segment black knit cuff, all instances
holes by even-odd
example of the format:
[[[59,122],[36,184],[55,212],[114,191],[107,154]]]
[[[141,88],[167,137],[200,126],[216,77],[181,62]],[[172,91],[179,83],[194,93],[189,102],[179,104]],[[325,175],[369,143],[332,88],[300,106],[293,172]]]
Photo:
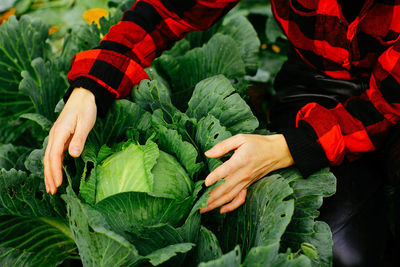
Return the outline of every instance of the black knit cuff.
[[[296,166],[305,178],[322,168],[329,166],[329,162],[321,145],[316,141],[317,137],[313,129],[306,129],[309,127],[302,127],[285,129],[279,130],[284,136]]]
[[[79,88],[81,87],[88,90],[94,94],[97,107],[97,113],[100,118],[105,116],[115,100],[116,96],[105,88],[97,83],[93,80],[89,78],[85,77],[80,77],[73,81],[65,94],[63,98],[64,102],[66,103],[70,96],[72,92],[75,88]]]

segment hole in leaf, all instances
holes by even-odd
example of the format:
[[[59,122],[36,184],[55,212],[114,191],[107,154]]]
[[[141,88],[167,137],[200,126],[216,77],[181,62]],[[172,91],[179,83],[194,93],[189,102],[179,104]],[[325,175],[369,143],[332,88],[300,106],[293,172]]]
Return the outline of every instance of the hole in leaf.
[[[91,172],[92,171],[94,167],[94,163],[90,161],[88,161],[87,164],[87,170],[85,176],[85,181],[87,182],[89,179]]]
[[[11,199],[14,197],[15,193],[14,189],[10,187],[6,188],[8,189],[8,194]]]
[[[294,196],[290,195],[286,197],[282,200],[285,201],[287,201],[294,198],[292,197]]]
[[[224,100],[228,99],[230,97],[235,94],[237,93],[234,91],[232,92],[228,95],[227,95],[222,99]]]
[[[35,198],[41,201],[44,199],[44,195],[43,192],[39,191],[38,190],[35,194]]]
[[[220,136],[219,135],[218,133],[214,135],[214,139],[216,139]]]
[[[280,218],[281,217],[282,218],[286,216],[286,214],[281,214]]]

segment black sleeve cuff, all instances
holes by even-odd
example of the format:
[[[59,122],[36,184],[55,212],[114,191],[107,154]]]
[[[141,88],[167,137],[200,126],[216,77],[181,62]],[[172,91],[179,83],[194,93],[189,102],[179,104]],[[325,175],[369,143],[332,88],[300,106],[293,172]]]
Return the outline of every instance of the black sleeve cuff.
[[[79,88],[81,87],[90,91],[94,94],[97,107],[97,113],[100,118],[105,116],[115,100],[115,95],[102,86],[97,83],[91,79],[86,77],[80,77],[73,81],[65,94],[63,98],[64,102],[66,103],[70,96],[72,92],[75,88]]]
[[[307,129],[312,127],[304,124],[297,128],[281,129],[280,131],[284,136],[296,166],[299,170],[304,178],[321,169],[329,166],[329,162],[321,145],[317,142],[317,138],[316,134],[313,129]]]

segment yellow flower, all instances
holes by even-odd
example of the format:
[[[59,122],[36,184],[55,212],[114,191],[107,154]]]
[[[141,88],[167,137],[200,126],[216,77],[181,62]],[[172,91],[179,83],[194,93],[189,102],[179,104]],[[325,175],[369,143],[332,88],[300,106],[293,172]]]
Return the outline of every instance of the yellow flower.
[[[49,29],[49,35],[52,35],[56,33],[60,28],[59,26],[51,26]]]
[[[83,17],[85,21],[89,24],[96,23],[99,28],[100,26],[99,21],[101,17],[106,17],[110,14],[109,13],[107,10],[99,8],[94,8],[96,9],[90,9],[84,12]]]
[[[262,44],[261,47],[262,50],[266,50],[268,47],[268,45],[266,44]]]
[[[44,3],[42,2],[35,2],[37,3],[33,3],[31,7],[34,8],[38,8],[42,6],[43,6]]]
[[[7,21],[11,16],[15,15],[16,10],[15,8],[11,8],[11,9],[4,13],[0,15],[0,25],[5,21]]]
[[[273,45],[271,46],[272,50],[276,53],[279,53],[281,51],[280,47],[277,46],[277,45]]]

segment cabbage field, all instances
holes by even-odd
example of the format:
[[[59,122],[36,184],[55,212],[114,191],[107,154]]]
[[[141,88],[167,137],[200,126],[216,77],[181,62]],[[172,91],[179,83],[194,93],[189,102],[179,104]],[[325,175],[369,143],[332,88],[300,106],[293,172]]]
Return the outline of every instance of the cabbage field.
[[[204,207],[211,189],[204,186],[204,178],[225,160],[205,158],[204,153],[222,140],[241,133],[271,134],[267,128],[268,99],[273,95],[272,81],[284,60],[287,44],[264,1],[244,1],[221,21],[205,32],[191,34],[164,53],[146,70],[152,81],[145,80],[133,89],[129,98],[116,101],[107,115],[97,120],[80,158],[64,157],[64,183],[55,196],[46,194],[42,162],[50,128],[63,108],[62,97],[68,87],[66,78],[72,58],[78,52],[96,47],[111,26],[118,22],[123,13],[134,1],[9,0],[0,2],[0,69],[0,266],[140,266],[332,266],[332,234],[328,225],[316,219],[324,198],[333,195],[336,189],[336,179],[326,168],[304,179],[294,167],[276,171],[250,186],[245,204],[236,211],[222,215],[216,211],[200,215],[199,209]]]

